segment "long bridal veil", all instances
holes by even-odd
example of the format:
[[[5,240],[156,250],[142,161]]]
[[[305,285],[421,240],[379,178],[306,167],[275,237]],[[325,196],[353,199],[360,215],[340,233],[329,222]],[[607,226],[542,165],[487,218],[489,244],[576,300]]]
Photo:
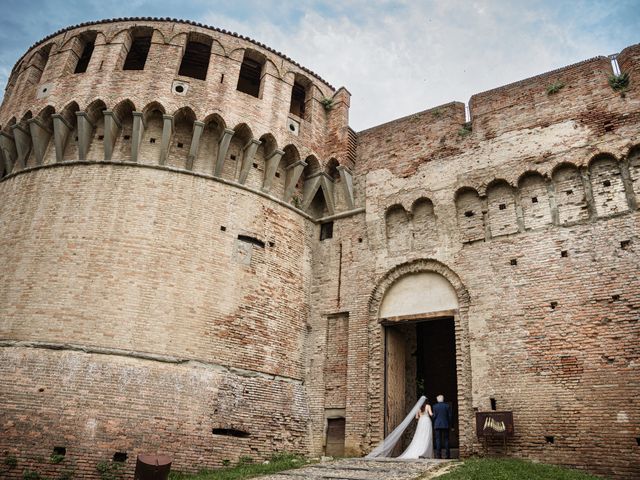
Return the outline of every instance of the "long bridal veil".
[[[382,457],[389,457],[394,448],[402,436],[402,435],[414,418],[426,400],[426,396],[422,396],[403,420],[389,435],[364,458],[371,459]]]

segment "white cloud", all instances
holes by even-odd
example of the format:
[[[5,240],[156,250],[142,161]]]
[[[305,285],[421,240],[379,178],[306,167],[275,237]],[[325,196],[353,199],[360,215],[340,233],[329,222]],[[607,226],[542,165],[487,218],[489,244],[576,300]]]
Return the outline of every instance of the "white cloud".
[[[581,31],[552,4],[452,0],[445,2],[346,2],[332,14],[321,8],[306,11],[296,23],[279,11],[286,24],[275,23],[265,15],[242,20],[213,13],[206,15],[205,22],[245,34],[282,52],[315,72],[337,87],[343,85],[352,93],[351,124],[355,129],[362,129],[405,115],[455,100],[467,102],[471,95],[600,54],[613,53],[603,36],[594,31]],[[606,15],[606,4],[599,10],[590,3],[588,16],[594,22]],[[581,14],[579,3],[575,14]]]

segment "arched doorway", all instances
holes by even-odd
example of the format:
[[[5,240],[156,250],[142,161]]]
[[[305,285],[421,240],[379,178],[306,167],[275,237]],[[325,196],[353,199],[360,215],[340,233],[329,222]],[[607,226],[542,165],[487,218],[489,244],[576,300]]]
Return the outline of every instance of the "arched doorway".
[[[456,457],[459,449],[458,422],[458,380],[456,354],[456,317],[459,311],[458,295],[451,283],[441,274],[431,271],[411,272],[396,279],[384,292],[378,313],[378,320],[384,329],[384,397],[385,403],[384,428],[386,436],[401,421],[420,395],[426,395],[432,405],[436,400],[436,396],[442,394],[451,407],[454,419],[450,439],[453,452]],[[410,441],[414,429],[406,431],[404,444],[397,447],[399,451]]]

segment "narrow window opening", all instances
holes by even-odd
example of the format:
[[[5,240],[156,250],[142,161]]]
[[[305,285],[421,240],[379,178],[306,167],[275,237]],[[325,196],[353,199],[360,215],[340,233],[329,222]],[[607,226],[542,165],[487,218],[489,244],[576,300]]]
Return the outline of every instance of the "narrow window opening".
[[[64,457],[66,454],[66,447],[55,446],[53,449],[53,455],[60,456]]]
[[[123,70],[144,70],[145,65],[150,48],[152,36],[150,32],[141,34],[134,35],[130,48],[124,63]]]
[[[130,135],[124,135],[123,138],[125,140],[130,140]]]
[[[635,439],[638,446],[640,446],[640,437],[636,437]]]
[[[246,53],[241,65],[239,77],[237,86],[237,90],[253,96],[259,99],[262,73],[263,66],[263,62],[247,57]]]
[[[561,257],[568,257],[568,251],[566,250],[562,250],[561,253]]]
[[[222,84],[224,81],[224,73],[222,74],[221,75],[220,83]]]
[[[474,212],[472,211],[465,211],[464,214],[465,217],[470,217],[474,216]]]
[[[113,461],[116,462],[125,463],[128,457],[128,456],[126,452],[115,452],[113,456]]]
[[[178,74],[182,76],[185,76],[205,81],[207,73],[211,52],[211,44],[194,41],[189,41],[186,46],[184,55],[182,59]]]
[[[327,239],[331,239],[333,236],[333,222],[327,222],[320,225],[320,240],[322,241]]]
[[[280,178],[280,172],[276,172],[275,175],[276,178]]]
[[[512,259],[511,258],[510,263],[512,266],[516,266],[518,262],[517,263],[517,259]]]
[[[491,397],[490,399],[491,409],[492,411],[496,411],[497,409],[497,403],[495,398]]]
[[[362,243],[363,241],[363,239],[362,238],[358,238],[358,243]]]
[[[538,203],[538,198],[536,197],[532,197],[531,200],[532,203]]]
[[[87,69],[94,49],[94,45],[95,39],[90,39],[92,40],[87,40],[84,46],[75,68],[74,73],[84,73]]]
[[[607,180],[603,181],[603,186],[606,187],[610,187],[611,185],[611,184],[610,180]]]
[[[230,159],[232,160],[236,160],[236,155],[230,155]]]
[[[251,435],[247,432],[231,428],[213,428],[212,431],[213,434],[216,435],[228,436],[241,438],[245,438]]]
[[[156,139],[154,138],[150,138],[150,143],[154,144],[156,143]]]
[[[98,138],[98,140],[104,140],[104,135],[99,135]]]
[[[554,444],[555,441],[554,436],[544,436],[546,443],[550,444]]]
[[[499,204],[499,209],[501,210],[505,210],[506,208],[506,204]]]
[[[620,242],[620,247],[624,250],[628,249],[628,248],[630,245],[630,240],[624,240]]]
[[[78,141],[79,139],[79,138],[77,135],[75,138],[76,143]]]
[[[178,141],[177,146],[178,148],[182,148],[184,147],[183,143],[179,142]]]
[[[304,118],[305,110],[306,90],[304,86],[298,82],[294,82],[291,97],[290,109],[290,113],[291,113],[299,117]]]
[[[265,243],[257,238],[250,236],[241,234],[237,236],[238,240],[250,243],[261,248],[265,248]]]
[[[553,300],[550,304],[550,308],[553,310],[555,310],[557,308],[558,304],[558,302],[554,301]]]

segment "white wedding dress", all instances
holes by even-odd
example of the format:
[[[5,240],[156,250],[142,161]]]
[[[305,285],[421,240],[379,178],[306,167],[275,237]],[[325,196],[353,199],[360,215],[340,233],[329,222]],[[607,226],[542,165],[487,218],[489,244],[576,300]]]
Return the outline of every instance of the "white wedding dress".
[[[397,458],[404,459],[433,458],[433,443],[432,422],[427,412],[423,412],[418,421],[415,433],[411,442],[407,449]]]

